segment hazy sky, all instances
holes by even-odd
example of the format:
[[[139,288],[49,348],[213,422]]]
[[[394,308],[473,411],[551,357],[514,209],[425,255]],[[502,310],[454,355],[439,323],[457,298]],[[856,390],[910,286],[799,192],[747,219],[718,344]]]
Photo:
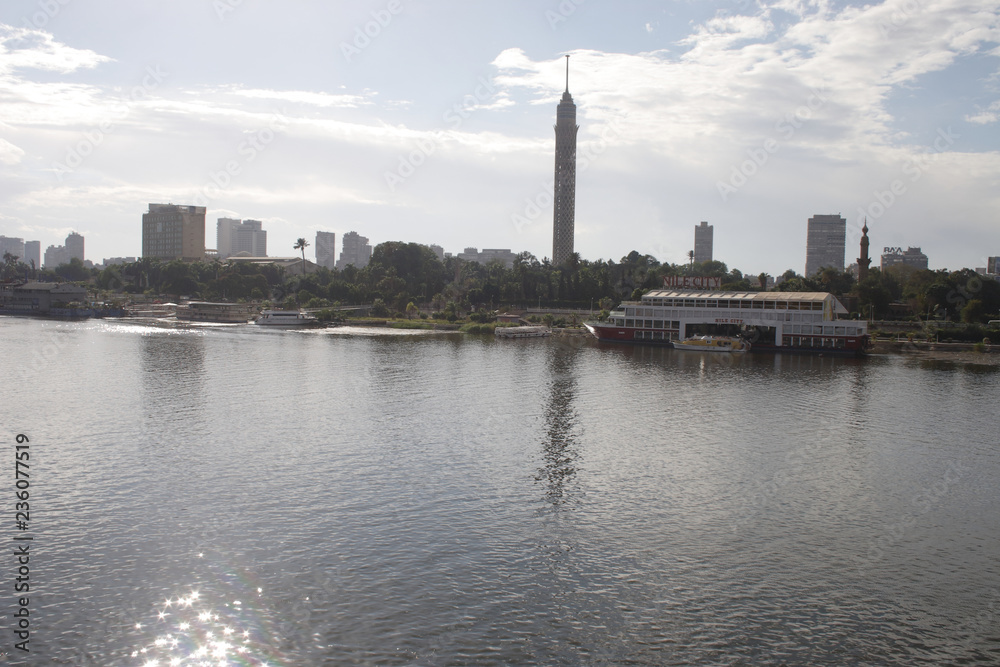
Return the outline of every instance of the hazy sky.
[[[715,225],[715,258],[749,273],[804,271],[807,218],[816,213],[841,213],[848,221],[848,264],[856,257],[862,217],[867,213],[874,255],[886,246],[921,246],[934,268],[978,267],[1000,249],[1000,0],[894,0],[873,4],[831,2],[528,0],[505,1],[135,0],[3,0],[0,11],[0,234],[60,245],[71,229],[85,235],[88,260],[141,254],[141,216],[150,202],[207,205],[206,245],[214,248],[217,217],[263,219],[271,255],[296,255],[291,245],[302,235],[312,244],[317,229],[338,233],[356,230],[376,243],[393,240],[435,243],[456,254],[467,246],[526,250],[541,258],[551,256],[555,109],[564,85],[564,54],[571,54],[570,90],[579,108],[576,249],[585,259],[619,259],[633,249],[673,263],[685,262],[699,220]]]

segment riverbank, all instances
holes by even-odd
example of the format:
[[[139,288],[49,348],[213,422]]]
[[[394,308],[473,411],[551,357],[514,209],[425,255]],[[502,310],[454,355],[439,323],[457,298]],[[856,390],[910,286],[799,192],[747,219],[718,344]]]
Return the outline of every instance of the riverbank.
[[[887,340],[883,339],[874,341],[872,352],[877,353],[910,355],[924,359],[994,366],[1000,366],[1000,346],[996,345],[985,346],[981,351],[976,349],[976,344],[968,343],[944,343],[936,342]]]

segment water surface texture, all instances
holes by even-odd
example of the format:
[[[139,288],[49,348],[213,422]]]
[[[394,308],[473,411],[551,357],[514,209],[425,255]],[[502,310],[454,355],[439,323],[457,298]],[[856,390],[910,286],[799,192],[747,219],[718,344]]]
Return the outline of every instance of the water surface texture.
[[[728,356],[654,348],[603,346],[584,338],[496,341],[489,337],[350,329],[267,332],[233,325],[182,329],[117,321],[61,322],[1,317],[3,435],[11,457],[17,432],[32,438],[32,658],[40,665],[230,664],[235,665],[839,665],[1000,664],[1000,506],[995,369],[895,357]]]

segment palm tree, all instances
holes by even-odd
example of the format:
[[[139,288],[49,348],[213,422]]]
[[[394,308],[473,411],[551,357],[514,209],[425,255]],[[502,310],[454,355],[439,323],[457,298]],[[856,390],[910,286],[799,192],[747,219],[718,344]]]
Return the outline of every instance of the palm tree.
[[[302,253],[303,267],[303,276],[305,275],[306,269],[306,265],[305,261],[304,252],[305,248],[310,245],[305,238],[298,238],[296,242],[293,247],[295,249],[300,249]]]

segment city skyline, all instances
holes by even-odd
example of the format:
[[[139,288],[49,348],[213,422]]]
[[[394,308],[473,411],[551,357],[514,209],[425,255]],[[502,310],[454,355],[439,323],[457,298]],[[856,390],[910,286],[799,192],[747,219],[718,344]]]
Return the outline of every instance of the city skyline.
[[[580,122],[574,247],[583,258],[616,260],[634,250],[680,265],[691,248],[690,225],[706,219],[721,229],[713,257],[745,272],[800,270],[805,251],[800,225],[816,211],[839,212],[847,221],[847,246],[856,247],[865,215],[876,247],[924,247],[932,269],[982,266],[1000,247],[995,215],[1000,203],[991,175],[1000,170],[1000,93],[996,81],[1000,51],[1000,1],[944,0],[871,4],[708,3],[512,3],[490,8],[450,2],[431,7],[376,1],[335,8],[307,2],[301,13],[225,0],[138,9],[133,3],[97,0],[86,15],[78,5],[15,0],[0,7],[0,117],[0,234],[51,243],[75,229],[86,237],[91,258],[141,255],[135,215],[150,200],[207,207],[207,218],[261,219],[273,248],[287,247],[338,220],[338,233],[361,228],[374,244],[392,240],[437,243],[456,250],[471,244],[551,255],[553,108],[562,92],[563,55],[571,54]],[[418,47],[429,39],[452,39],[461,59]],[[293,23],[297,28],[294,50],[273,27]]]

